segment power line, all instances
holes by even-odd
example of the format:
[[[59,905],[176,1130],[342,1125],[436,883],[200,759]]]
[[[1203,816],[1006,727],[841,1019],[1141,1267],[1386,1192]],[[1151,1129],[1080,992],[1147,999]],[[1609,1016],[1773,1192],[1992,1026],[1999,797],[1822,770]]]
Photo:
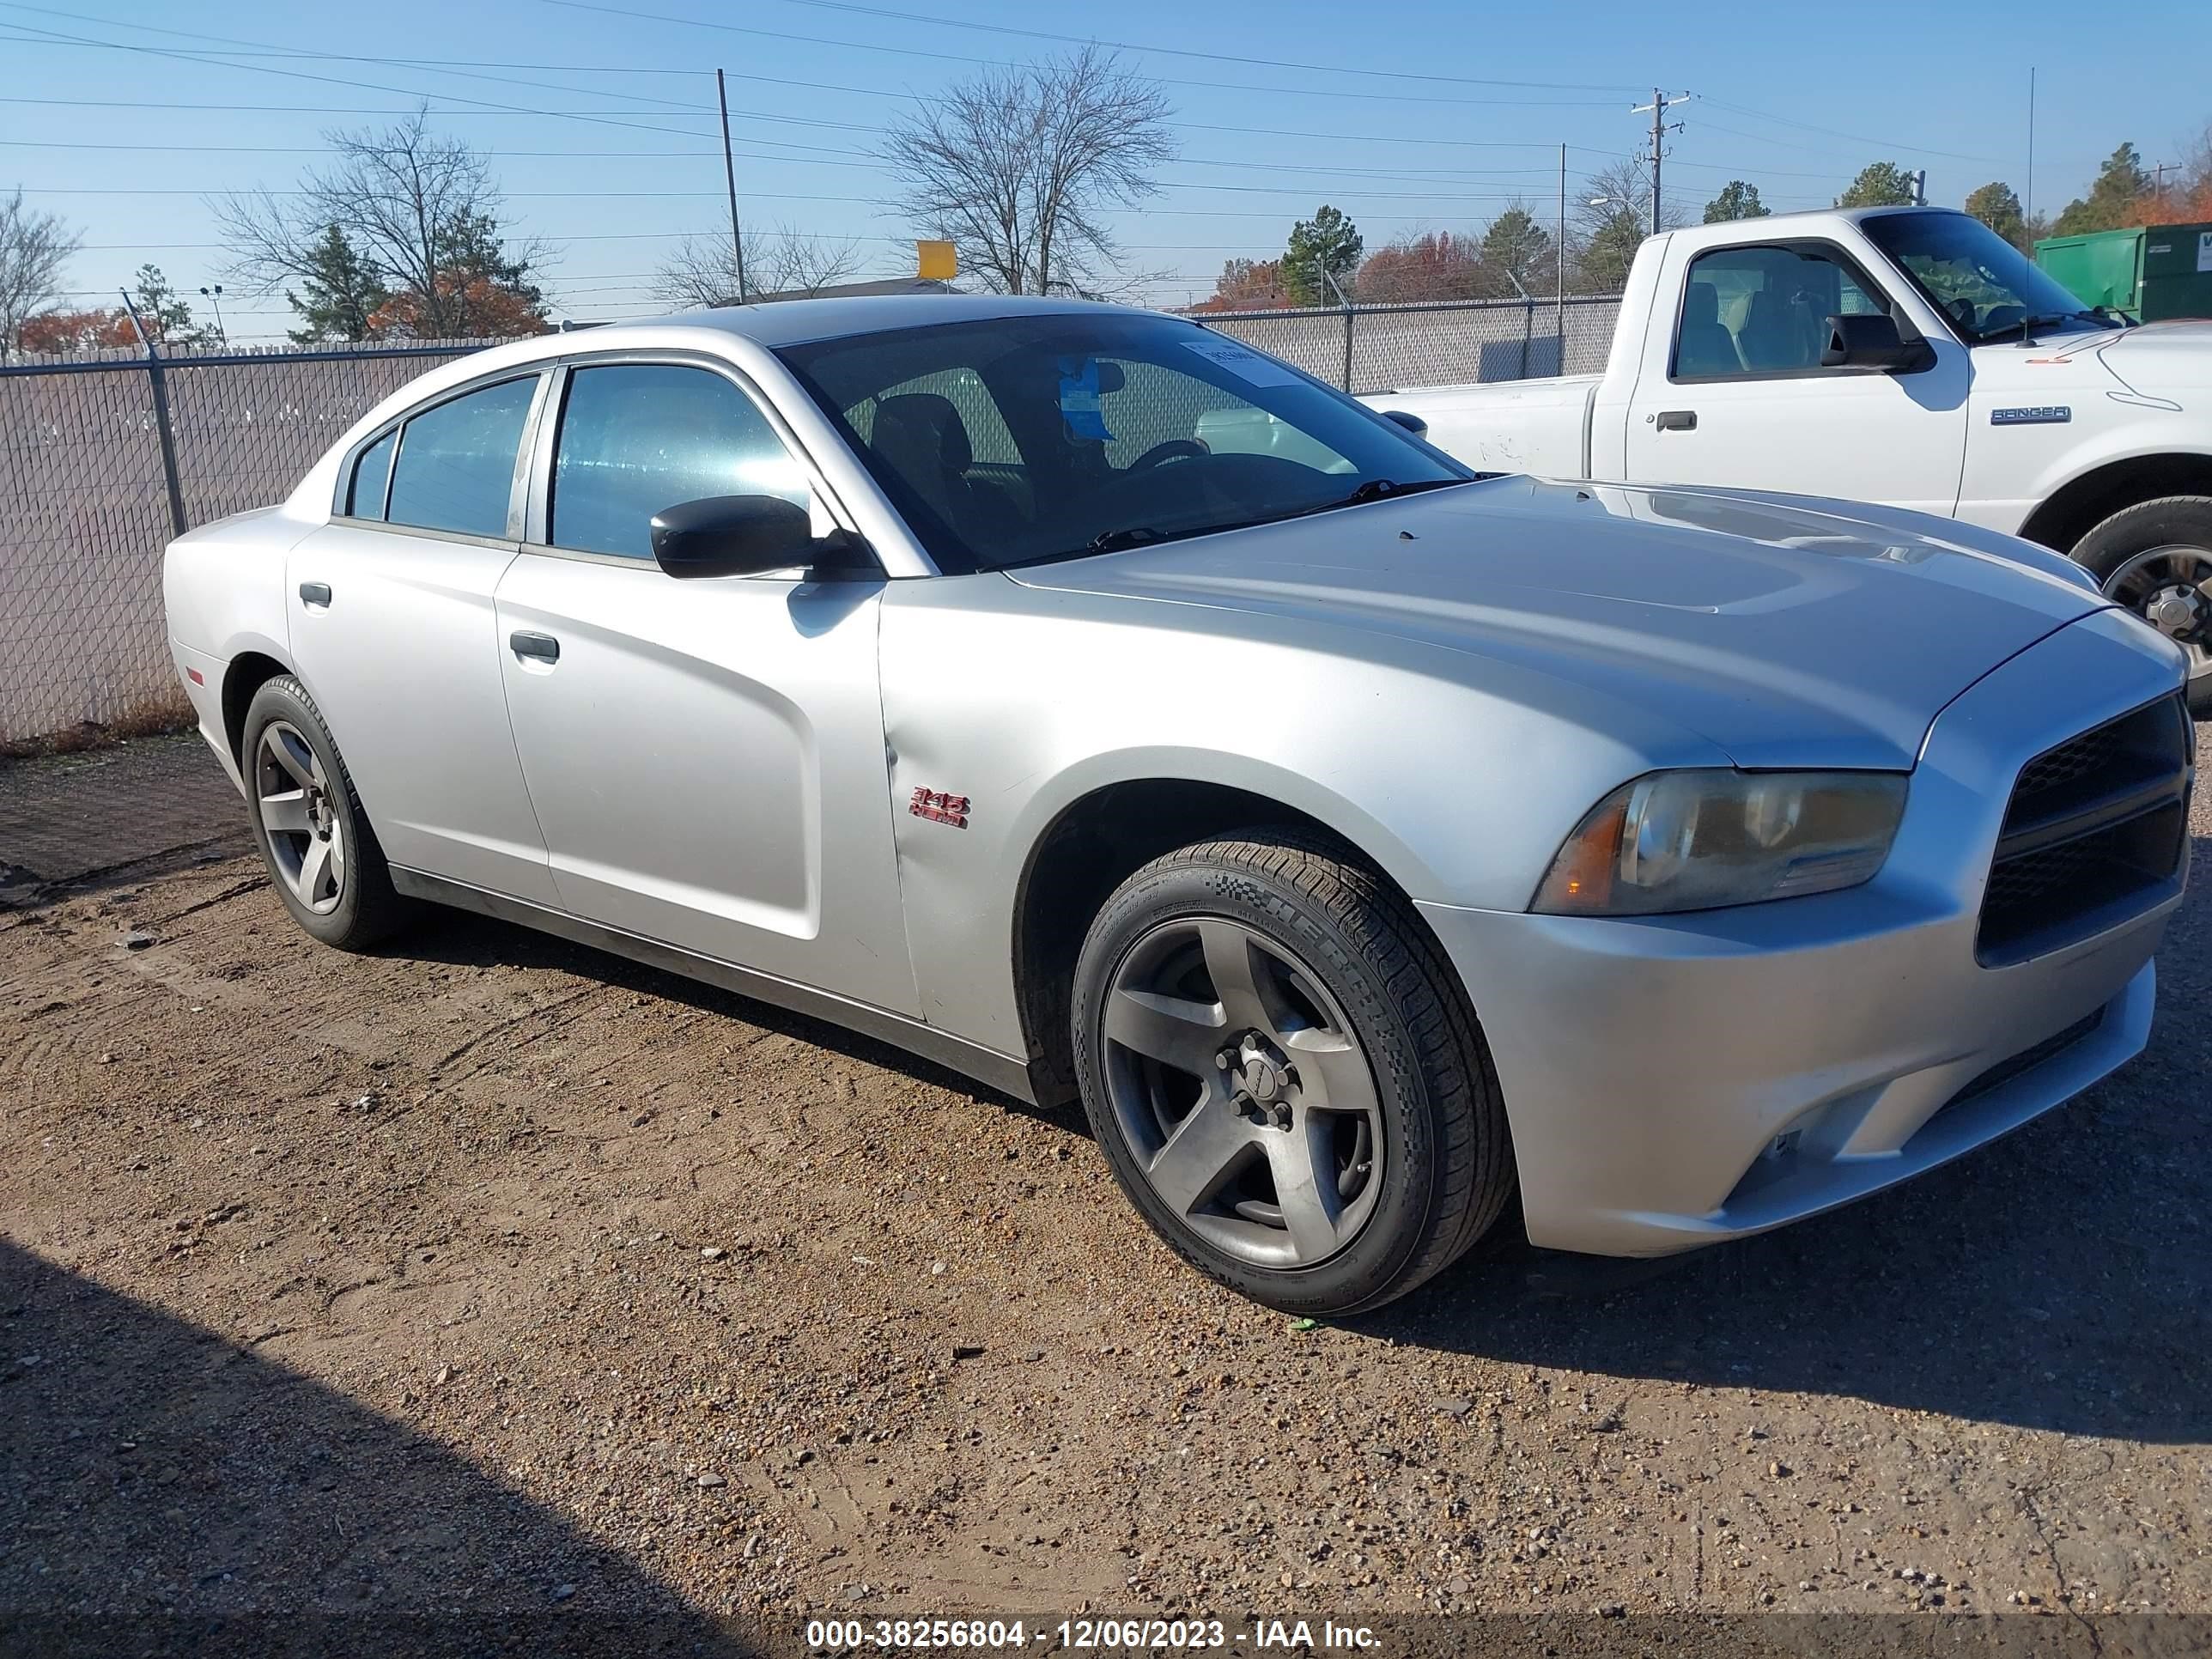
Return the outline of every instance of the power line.
[[[225,63],[219,55],[121,43],[91,41],[57,34],[57,38],[75,44],[103,46],[147,56],[330,84],[380,91],[414,98],[434,96],[515,112],[552,116],[558,118],[659,132],[665,136],[688,136],[665,127],[651,127],[595,113],[535,110],[451,93],[424,94],[417,89],[263,65]],[[584,92],[588,89],[557,88],[547,83],[547,89]],[[52,35],[57,32],[40,30],[38,33]]]
[[[837,0],[785,0],[786,3],[805,5],[815,9],[1077,46],[1098,46],[1114,49],[1277,69],[1478,86],[1497,86],[1528,89],[1571,90],[1616,93],[1631,89],[1624,83],[1569,83],[1483,78],[1281,60],[1067,34],[926,15]]]
[[[1164,84],[1218,91],[1263,93],[1276,95],[1502,107],[1607,107],[1601,100],[1453,98],[1394,91],[1354,92],[1245,83],[1229,83],[1158,77]],[[581,3],[581,0],[538,0],[538,3],[565,6],[633,19],[713,29],[726,33],[959,63],[969,67],[1021,67],[1001,60],[979,60],[960,55],[793,34],[718,22]],[[246,53],[197,52],[94,40],[21,23],[11,26],[32,33],[16,37],[28,44],[61,44],[161,55],[251,72],[287,75],[411,95],[410,89],[279,69],[270,65],[227,61]],[[666,103],[683,110],[699,107],[633,94],[624,94],[537,82],[512,81],[509,77],[453,70],[431,71],[597,97],[628,96],[646,103]],[[173,30],[155,31],[185,38],[228,43],[252,53],[264,51],[270,43]],[[277,54],[298,59],[378,62],[388,61],[301,50]],[[110,27],[153,28],[95,17],[84,20]],[[473,102],[489,102],[454,94],[441,94]],[[569,118],[590,119],[579,112]],[[0,5],[12,5],[12,0],[0,0]]]
[[[1996,161],[1998,158],[1948,151],[1905,143],[1890,137],[1875,138],[1772,114],[1717,98],[1707,99],[1715,106],[1745,116],[1856,143],[1957,160],[1980,161]]]
[[[893,46],[871,42],[836,40],[761,29],[702,19],[591,3],[586,0],[536,0],[536,3],[603,14],[634,21],[654,21],[750,36],[955,63],[971,68],[1019,68],[1023,65],[1008,60],[979,59],[969,55]],[[1219,91],[1263,93],[1279,95],[1504,107],[1608,107],[1603,100],[1520,100],[1449,97],[1391,91],[1363,92],[1328,90],[1249,83],[1229,83],[1157,76],[1162,84]]]

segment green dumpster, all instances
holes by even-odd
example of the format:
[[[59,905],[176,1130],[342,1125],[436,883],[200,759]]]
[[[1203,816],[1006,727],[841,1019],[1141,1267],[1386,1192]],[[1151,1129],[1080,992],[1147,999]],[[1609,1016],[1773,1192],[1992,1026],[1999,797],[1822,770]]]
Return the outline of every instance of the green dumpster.
[[[2142,232],[2141,317],[2146,321],[2187,318],[2212,319],[2212,223],[2155,226]]]
[[[2039,240],[2035,246],[2035,263],[2087,305],[2112,307],[2148,321],[2186,318],[2212,318],[2212,222],[2129,228]]]

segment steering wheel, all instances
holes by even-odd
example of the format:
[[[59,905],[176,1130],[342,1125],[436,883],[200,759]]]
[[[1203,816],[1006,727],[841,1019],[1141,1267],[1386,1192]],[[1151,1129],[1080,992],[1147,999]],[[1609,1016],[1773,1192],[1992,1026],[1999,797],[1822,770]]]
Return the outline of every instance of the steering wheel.
[[[1159,443],[1139,456],[1124,470],[1124,477],[1176,459],[1206,457],[1211,453],[1209,447],[1196,439],[1176,439]]]

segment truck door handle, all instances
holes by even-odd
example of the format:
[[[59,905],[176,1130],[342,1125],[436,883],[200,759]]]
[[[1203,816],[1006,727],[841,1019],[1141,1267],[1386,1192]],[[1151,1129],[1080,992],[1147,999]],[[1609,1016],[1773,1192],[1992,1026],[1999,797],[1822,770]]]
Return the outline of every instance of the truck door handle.
[[[540,633],[517,630],[510,635],[510,648],[517,657],[539,660],[550,664],[557,661],[560,654],[559,641],[552,636]]]
[[[1684,431],[1695,429],[1697,426],[1697,416],[1694,410],[1664,410],[1657,413],[1656,419],[1656,428],[1661,431],[1680,430]]]
[[[325,582],[307,581],[300,584],[298,589],[299,597],[304,605],[326,607],[331,603],[332,594],[331,587]]]

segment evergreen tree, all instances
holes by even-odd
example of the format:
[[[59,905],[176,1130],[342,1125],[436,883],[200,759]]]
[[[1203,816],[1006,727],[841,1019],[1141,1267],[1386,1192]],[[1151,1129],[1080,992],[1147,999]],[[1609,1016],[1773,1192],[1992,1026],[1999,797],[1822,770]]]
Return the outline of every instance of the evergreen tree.
[[[170,284],[160,267],[149,262],[141,265],[133,280],[131,299],[141,324],[157,343],[175,346],[204,346],[216,343],[210,331],[192,325],[191,307]]]
[[[335,223],[307,249],[301,292],[285,289],[287,302],[301,318],[303,326],[289,331],[289,339],[301,346],[330,340],[357,342],[369,337],[370,318],[390,295],[376,270]]]
[[[1555,255],[1553,239],[1535,221],[1526,207],[1515,204],[1497,216],[1483,235],[1480,250],[1483,264],[1508,272],[1525,288],[1532,287],[1538,279],[1553,275]]]
[[[1718,195],[1706,204],[1702,221],[1707,224],[1769,216],[1771,210],[1763,206],[1757,186],[1741,180],[1731,179]]]
[[[1994,180],[1970,192],[1962,204],[1965,211],[2024,252],[2031,246],[2024,210],[2018,196],[2008,184]]]
[[[1296,305],[1307,306],[1336,303],[1340,292],[1348,295],[1364,250],[1364,241],[1355,225],[1340,210],[1324,204],[1311,221],[1299,220],[1291,234],[1281,263],[1283,284]]]
[[[1868,164],[1838,198],[1835,206],[1844,208],[1910,205],[1916,200],[1916,175],[1896,162],[1884,161]]]
[[[2151,176],[2142,165],[2134,144],[2124,142],[2101,166],[2086,197],[2074,200],[2059,214],[2053,228],[2054,234],[2070,235],[2143,224],[2154,203]]]

